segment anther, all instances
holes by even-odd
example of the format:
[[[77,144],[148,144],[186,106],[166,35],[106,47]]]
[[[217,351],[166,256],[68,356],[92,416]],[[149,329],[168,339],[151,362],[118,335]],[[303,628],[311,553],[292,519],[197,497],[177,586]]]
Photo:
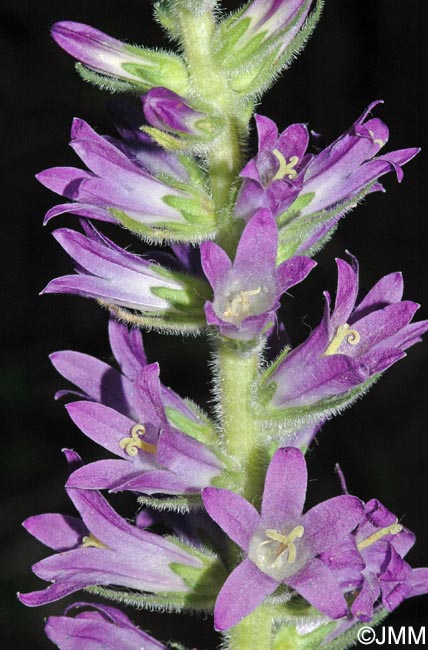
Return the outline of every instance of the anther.
[[[374,134],[372,130],[369,130],[369,132],[372,138],[374,143],[380,145],[378,146],[382,147],[385,145],[385,141],[379,138],[378,139],[374,139]]]
[[[125,450],[128,455],[135,457],[140,449],[148,453],[155,454],[157,450],[157,446],[143,441],[140,436],[144,436],[146,432],[144,425],[140,424],[135,424],[130,431],[131,437],[125,437],[120,440],[119,443],[120,448]]]
[[[257,295],[261,293],[261,289],[260,287],[250,290],[240,292],[232,298],[232,300],[227,304],[227,308],[222,314],[227,318],[239,318],[244,315],[244,316],[250,312],[250,302],[249,297]]]
[[[90,533],[88,536],[83,537],[81,546],[84,548],[92,547],[105,549],[109,548]]]

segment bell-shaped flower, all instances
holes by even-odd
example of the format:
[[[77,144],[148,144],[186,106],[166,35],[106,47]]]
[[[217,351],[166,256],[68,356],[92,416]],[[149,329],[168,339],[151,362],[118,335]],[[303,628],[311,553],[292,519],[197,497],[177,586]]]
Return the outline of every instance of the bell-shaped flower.
[[[115,87],[114,80],[128,84],[130,89],[138,91],[143,91],[155,85],[164,85],[180,92],[186,92],[188,76],[184,63],[180,57],[173,54],[158,50],[152,50],[127,44],[100,31],[87,25],[71,21],[61,21],[54,24],[51,31],[52,36],[58,45],[88,70],[110,78],[113,88],[122,89],[120,84]],[[89,76],[89,80],[96,81],[97,77]]]
[[[160,536],[132,525],[118,515],[98,492],[89,490],[67,489],[68,493],[82,519],[58,514],[44,514],[31,517],[23,523],[27,531],[56,553],[36,563],[32,568],[37,576],[53,584],[42,590],[18,595],[20,599],[27,606],[37,606],[58,600],[70,594],[90,586],[108,585],[153,593],[164,592],[187,592],[188,588],[184,581],[169,565],[176,563],[197,569],[203,565],[200,559],[176,544]]]
[[[230,86],[236,93],[253,96],[267,88],[282,69],[287,68],[303,47],[313,31],[321,14],[323,0],[253,0],[229,15],[219,23],[213,41],[213,49],[216,62],[227,71]]]
[[[47,620],[45,627],[45,632],[50,641],[62,650],[119,650],[160,650],[167,650],[167,647],[139,628],[121,611],[113,607],[103,604],[79,602],[69,606],[65,611],[63,616],[50,616]]]
[[[275,453],[267,471],[260,515],[253,505],[237,494],[224,489],[208,488],[203,491],[204,504],[208,513],[214,520],[243,551],[246,557],[231,573],[219,593],[214,612],[216,630],[226,630],[235,625],[254,610],[282,584],[293,589],[321,612],[333,620],[347,614],[347,604],[333,572],[319,558],[320,554],[344,540],[362,519],[363,507],[359,499],[346,495],[336,497],[323,502],[302,514],[306,494],[307,480],[306,462],[303,455],[297,448],[289,447]]]
[[[76,470],[69,478],[68,486],[89,489],[130,490],[147,494],[159,493],[170,494],[197,494],[223,470],[223,464],[212,450],[201,440],[208,438],[213,442],[215,435],[207,418],[195,407],[161,384],[158,364],[147,364],[140,333],[136,330],[128,331],[126,327],[112,320],[109,325],[111,346],[122,372],[95,358],[73,351],[54,352],[51,359],[56,369],[79,389],[78,396],[85,399],[67,405],[67,411],[74,422],[87,436],[119,458],[95,461]],[[171,420],[201,439],[197,439],[170,425],[166,413],[170,414]]]
[[[405,355],[405,350],[421,340],[421,335],[428,330],[428,320],[410,323],[419,306],[416,302],[402,300],[403,290],[403,281],[400,273],[390,273],[375,284],[362,301],[355,306],[358,292],[358,265],[353,257],[350,264],[338,258],[338,283],[334,310],[330,313],[330,295],[325,292],[326,306],[321,324],[314,329],[306,341],[289,352],[285,350],[265,373],[264,381],[270,395],[269,400],[273,409],[289,409],[290,418],[294,407],[303,417],[305,409],[317,419],[347,404],[369,386],[369,382]]]
[[[89,171],[71,167],[54,167],[38,173],[37,179],[48,188],[74,202],[56,206],[47,213],[45,221],[63,212],[67,212],[99,220],[122,224],[130,230],[148,238],[159,240],[172,238],[177,240],[194,241],[211,236],[215,228],[214,210],[212,202],[203,185],[202,173],[189,158],[178,159],[174,154],[161,151],[147,135],[141,134],[138,140],[134,135],[133,146],[129,147],[127,142],[98,135],[84,120],[74,119],[71,132],[71,146],[87,167]],[[145,119],[141,116],[141,124]]]
[[[278,238],[276,224],[269,210],[264,209],[259,211],[249,222],[243,231],[233,263],[221,247],[212,242],[204,242],[201,246],[201,260],[203,269],[214,291],[214,301],[205,303],[205,311],[208,324],[217,326],[224,337],[248,341],[256,338],[269,329],[275,320],[275,312],[279,305],[279,299],[286,290],[302,281],[308,274],[315,264],[311,259],[300,256],[288,260],[277,267],[276,263]]]
[[[159,368],[157,364],[151,364],[149,370],[140,330],[135,328],[129,329],[114,319],[109,320],[109,334],[110,346],[120,370],[96,358],[76,351],[66,350],[53,353],[50,358],[56,370],[66,379],[75,385],[78,390],[61,390],[56,394],[56,398],[71,395],[102,404],[133,420],[135,425],[142,421],[156,433],[167,416],[169,422],[195,438],[211,442],[217,439],[214,425],[203,411],[189,399],[184,399],[171,389],[159,382]]]
[[[197,494],[222,472],[224,466],[221,460],[203,443],[163,423],[157,432],[153,432],[153,421],[149,419],[145,424],[138,423],[101,404],[85,401],[68,404],[67,409],[70,416],[83,433],[110,452],[116,455],[120,459],[99,460],[84,466],[71,474],[66,486],[90,489],[108,489],[113,492],[127,490],[147,494],[158,494],[181,495]],[[153,370],[148,366],[145,375]]]
[[[54,278],[41,293],[68,293],[95,299],[112,308],[124,308],[134,310],[141,315],[143,324],[146,316],[148,324],[158,321],[166,327],[178,327],[196,329],[204,324],[203,313],[204,295],[209,296],[209,286],[198,278],[168,270],[147,257],[139,256],[119,247],[91,226],[85,225],[86,235],[67,229],[54,230],[54,237],[76,263],[76,274]],[[124,317],[126,312],[118,311]]]
[[[377,155],[388,140],[389,132],[387,127],[379,118],[369,118],[370,110],[380,102],[373,102],[347,131],[334,142],[316,155],[306,153],[310,136],[305,124],[293,124],[280,134],[275,123],[267,117],[257,115],[256,119],[259,141],[259,150],[257,156],[249,161],[240,174],[244,179],[236,204],[235,216],[246,221],[260,208],[269,208],[277,220],[279,231],[279,259],[285,259],[293,254],[317,250],[341,217],[368,193],[384,189],[376,179],[390,171],[395,171],[399,182],[403,176],[401,167],[416,155],[420,149],[409,148]]]
[[[204,142],[212,140],[218,133],[222,123],[219,118],[215,119],[209,116],[204,112],[193,107],[187,100],[166,88],[157,87],[150,90],[143,98],[144,115],[150,126],[162,131],[166,131],[183,138],[183,143]]]
[[[165,412],[172,422],[188,420],[190,426],[199,431],[199,437],[212,435],[212,425],[205,414],[193,403],[180,397],[175,391],[159,382],[158,364],[151,364],[150,376],[153,380],[150,389],[151,401],[145,401],[145,393],[140,393],[142,386],[141,381],[136,389],[136,382],[148,365],[147,357],[144,349],[141,331],[136,328],[130,328],[112,318],[109,322],[109,338],[111,350],[119,367],[119,371],[107,363],[86,354],[69,350],[59,351],[50,355],[50,359],[56,370],[66,379],[77,386],[78,391],[62,390],[56,394],[56,398],[70,395],[101,403],[132,419],[137,423],[150,407],[150,403],[154,401],[157,406],[150,409],[150,419],[156,418],[155,427],[159,428]]]
[[[345,543],[320,556],[322,560],[334,572],[349,600],[351,613],[349,621],[371,621],[380,604],[389,612],[393,611],[405,598],[428,593],[428,568],[414,569],[403,559],[415,542],[415,535],[399,523],[397,517],[376,499],[372,499],[364,505],[364,515],[358,526]],[[362,560],[360,570],[355,571],[356,562],[355,553],[360,555]]]

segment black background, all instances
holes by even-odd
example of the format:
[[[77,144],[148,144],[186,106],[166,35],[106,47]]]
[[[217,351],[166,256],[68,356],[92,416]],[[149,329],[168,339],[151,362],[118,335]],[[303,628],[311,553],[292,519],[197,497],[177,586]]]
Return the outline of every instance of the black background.
[[[39,610],[26,609],[16,601],[15,592],[41,588],[41,582],[30,573],[30,564],[46,556],[46,550],[23,531],[19,524],[25,517],[42,512],[72,512],[63,492],[66,469],[60,448],[72,446],[91,461],[99,453],[68,420],[62,405],[53,401],[54,390],[64,384],[51,367],[46,355],[55,349],[76,349],[109,359],[105,314],[91,302],[72,297],[37,296],[49,279],[70,271],[70,262],[41,223],[44,212],[58,200],[34,180],[34,173],[50,166],[78,163],[67,145],[71,118],[77,114],[105,134],[110,128],[104,105],[109,96],[82,82],[74,72],[72,60],[51,41],[48,27],[57,20],[68,19],[84,22],[132,43],[162,44],[160,31],[151,18],[151,2],[140,0],[118,2],[69,0],[34,2],[0,0],[2,115],[2,251],[4,295],[2,299],[2,397],[4,402],[1,481],[3,485],[0,622],[2,647],[35,650],[52,647],[43,634],[42,617],[64,610],[61,602]],[[406,283],[405,297],[422,303],[420,318],[427,318],[427,214],[428,175],[426,151],[428,6],[425,0],[329,0],[319,27],[305,51],[257,109],[275,118],[281,129],[293,121],[305,121],[329,141],[344,131],[372,99],[383,98],[386,103],[375,111],[391,127],[390,149],[419,145],[425,150],[405,168],[405,180],[400,187],[391,174],[385,181],[387,195],[375,194],[345,219],[333,241],[317,256],[318,266],[305,283],[295,289],[283,312],[297,342],[303,339],[322,314],[322,289],[334,290],[336,280],[334,258],[348,249],[361,260],[361,290],[367,290],[380,276],[394,270],[403,270]],[[310,504],[338,493],[339,487],[333,470],[336,460],[343,466],[351,491],[366,500],[376,495],[418,535],[418,543],[408,557],[413,566],[428,565],[427,469],[428,445],[426,440],[428,347],[425,343],[410,350],[408,358],[393,367],[365,399],[325,426],[309,456],[310,474]],[[151,335],[144,337],[150,360],[160,360],[163,381],[204,404],[208,398],[203,387],[208,379],[207,350],[203,342]],[[173,638],[200,648],[215,648],[215,635],[201,617],[171,617],[170,624],[161,615],[130,612],[133,619],[165,640]],[[426,622],[427,597],[408,601],[388,619],[388,624],[421,626]],[[120,501],[122,512],[132,516],[133,504],[125,498]],[[73,217],[59,217],[56,225],[73,225]],[[223,2],[226,9],[237,5]]]

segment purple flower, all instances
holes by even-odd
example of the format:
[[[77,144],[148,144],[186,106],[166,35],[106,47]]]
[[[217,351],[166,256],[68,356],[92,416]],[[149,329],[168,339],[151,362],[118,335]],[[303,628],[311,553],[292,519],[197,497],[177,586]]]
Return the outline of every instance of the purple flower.
[[[274,219],[268,210],[260,210],[248,223],[242,234],[233,263],[225,252],[216,243],[206,242],[201,245],[201,258],[203,269],[214,291],[214,301],[205,303],[205,311],[208,324],[217,326],[223,336],[243,340],[252,340],[267,330],[275,319],[275,312],[279,305],[279,298],[287,289],[302,281],[316,264],[307,257],[295,257],[276,267],[277,243],[277,229]]]
[[[277,57],[289,46],[307,18],[311,8],[312,0],[253,0],[239,16],[239,21],[248,22],[248,26],[238,43],[240,49],[256,38],[258,47],[266,40],[281,38],[281,50],[276,53]]]
[[[42,590],[19,595],[20,600],[27,606],[39,606],[62,598],[72,593],[93,585],[112,585],[145,592],[187,592],[188,588],[179,575],[170,568],[171,562],[198,569],[202,567],[202,562],[184,549],[158,535],[135,527],[119,516],[98,492],[85,490],[67,489],[68,493],[82,519],[58,514],[46,514],[30,517],[23,524],[27,531],[57,553],[33,565],[32,569],[37,576],[53,583]]]
[[[209,426],[206,419],[170,389],[160,384],[158,364],[147,364],[140,333],[136,330],[128,331],[126,327],[111,320],[110,325],[110,337],[111,345],[121,367],[122,373],[95,358],[77,352],[67,351],[57,352],[50,356],[54,366],[64,377],[76,384],[79,390],[77,395],[85,400],[66,405],[69,415],[83,433],[119,458],[100,460],[77,469],[69,478],[67,486],[89,489],[130,490],[147,494],[157,493],[176,494],[200,493],[223,469],[223,464],[204,443],[170,426],[165,411],[169,412],[173,420],[185,424],[196,434],[209,436]]]
[[[69,478],[67,486],[89,489],[108,489],[113,492],[127,490],[148,494],[197,494],[222,472],[223,464],[211,450],[201,442],[163,423],[159,431],[153,432],[153,421],[142,417],[146,424],[137,423],[106,406],[92,402],[80,401],[67,405],[67,409],[70,416],[84,434],[120,458],[95,461],[75,471]],[[141,380],[153,369],[149,365]]]
[[[269,208],[277,220],[280,234],[279,245],[281,259],[294,253],[303,253],[316,248],[338,221],[364,194],[384,189],[376,179],[390,171],[395,171],[400,182],[403,176],[401,167],[416,155],[420,149],[414,148],[395,151],[375,157],[388,140],[388,127],[378,118],[367,119],[371,110],[378,102],[373,102],[349,129],[333,143],[316,155],[307,154],[309,135],[305,124],[293,124],[279,135],[276,124],[267,117],[256,115],[256,121],[259,138],[259,150],[257,156],[249,161],[240,174],[244,179],[235,208],[235,216],[246,221],[260,208]]]
[[[204,504],[209,514],[245,553],[245,559],[231,573],[220,592],[215,607],[215,627],[219,630],[225,630],[235,625],[258,606],[282,584],[292,588],[328,617],[335,619],[346,615],[347,606],[333,572],[317,557],[324,551],[344,540],[360,521],[363,513],[361,502],[357,498],[346,495],[333,498],[319,504],[303,515],[302,511],[305,499],[307,482],[307,471],[303,454],[296,448],[290,447],[276,451],[267,471],[260,516],[254,507],[241,496],[223,489],[208,488],[203,491]]]
[[[411,301],[402,301],[403,281],[400,273],[393,273],[383,277],[355,307],[358,291],[358,264],[354,257],[350,264],[337,258],[338,282],[334,311],[330,314],[330,295],[325,292],[326,306],[321,324],[314,330],[306,341],[278,360],[267,373],[266,382],[270,390],[275,391],[270,401],[274,408],[313,406],[320,402],[319,410],[337,408],[343,403],[335,401],[357,387],[361,387],[370,379],[382,372],[405,355],[404,350],[421,340],[421,335],[428,330],[428,320],[410,323],[419,305]]]
[[[85,225],[86,235],[67,229],[54,230],[54,237],[77,264],[76,274],[59,277],[49,283],[42,293],[69,293],[98,300],[109,305],[131,309],[162,319],[164,317],[172,322],[183,321],[183,327],[193,321],[196,327],[204,324],[202,308],[204,300],[202,296],[209,294],[208,286],[201,280],[190,276],[170,271],[151,260],[122,249],[89,225]]]
[[[59,46],[78,61],[94,72],[116,79],[124,81],[139,90],[143,90],[155,85],[161,85],[168,82],[179,92],[185,91],[187,87],[187,75],[183,61],[179,57],[169,53],[129,45],[87,25],[71,21],[62,21],[53,25],[51,33],[53,38]]]
[[[158,87],[150,90],[143,98],[144,115],[151,126],[174,134],[191,136],[197,140],[201,140],[212,139],[218,129],[218,125],[204,113],[192,107],[185,99],[166,88]]]
[[[66,608],[63,616],[50,616],[46,622],[45,631],[48,638],[62,650],[119,650],[159,650],[167,650],[166,646],[135,626],[126,615],[117,609],[110,606],[93,603],[78,602]],[[80,610],[77,614],[75,610]]]
[[[271,73],[273,68],[277,69],[288,63],[290,58],[302,47],[303,42],[310,34],[314,26],[307,24],[301,39],[296,39],[303,27],[313,4],[312,0],[254,0],[247,4],[244,10],[240,9],[220,24],[219,29],[218,50],[217,57],[225,66],[233,71],[237,68],[241,70],[241,81],[238,75],[234,87],[240,90],[248,69],[257,68],[256,61],[258,56],[258,75],[266,70],[261,66],[261,61],[270,63]],[[255,81],[261,82],[255,73]]]
[[[121,122],[132,119],[132,126],[126,130],[127,139],[123,141],[98,135],[84,120],[74,119],[71,132],[71,147],[88,167],[89,171],[71,167],[54,167],[38,173],[37,179],[48,188],[74,202],[56,206],[47,213],[45,222],[59,214],[67,212],[103,221],[118,223],[148,238],[166,239],[173,232],[176,239],[197,240],[212,233],[215,225],[212,202],[204,190],[202,180],[195,177],[201,172],[193,172],[191,162],[185,165],[172,154],[160,151],[146,135],[133,132],[138,119],[136,115],[128,110]]]
[[[428,592],[428,568],[413,569],[403,559],[415,542],[415,535],[401,525],[394,514],[389,511],[376,499],[372,499],[364,505],[364,515],[357,528],[345,543],[322,555],[321,558],[335,574],[351,602],[351,620],[370,621],[380,604],[388,611],[392,611],[406,598]],[[361,566],[356,570],[358,564],[356,554],[361,555]]]

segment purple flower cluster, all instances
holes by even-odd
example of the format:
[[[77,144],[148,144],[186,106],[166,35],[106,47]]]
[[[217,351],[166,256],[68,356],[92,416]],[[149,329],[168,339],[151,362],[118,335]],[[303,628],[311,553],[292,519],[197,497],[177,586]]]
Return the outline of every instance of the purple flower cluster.
[[[278,647],[276,633],[298,634],[298,627],[315,630],[320,647],[334,637],[337,650],[353,644],[352,626],[373,621],[377,611],[393,611],[405,598],[428,593],[428,568],[412,569],[405,559],[416,538],[376,498],[365,503],[346,491],[304,511],[308,478],[304,453],[323,422],[359,396],[428,331],[428,320],[411,322],[420,305],[404,298],[401,273],[386,274],[358,303],[359,275],[357,259],[337,259],[338,279],[334,308],[326,291],[323,319],[304,342],[292,348],[288,339],[273,353],[274,333],[286,340],[286,326],[277,314],[290,289],[305,280],[317,263],[311,257],[323,246],[345,213],[371,192],[383,190],[378,178],[393,170],[401,182],[403,166],[419,152],[415,147],[379,154],[388,139],[388,126],[369,114],[379,102],[373,102],[344,134],[316,154],[308,153],[309,131],[304,123],[293,124],[280,133],[272,120],[257,114],[258,152],[241,168],[253,102],[300,50],[319,18],[323,0],[253,0],[224,18],[214,0],[156,2],[156,17],[171,38],[180,43],[180,54],[131,46],[86,25],[63,20],[52,28],[53,39],[77,60],[83,78],[110,89],[140,92],[139,105],[115,102],[110,110],[118,136],[100,135],[81,119],[73,120],[70,145],[85,167],[54,167],[39,173],[38,181],[67,200],[47,211],[45,223],[62,214],[79,215],[82,232],[61,227],[53,235],[74,263],[74,273],[52,279],[42,293],[69,293],[93,299],[109,310],[109,337],[114,364],[69,349],[50,355],[56,371],[73,386],[56,394],[67,398],[66,411],[83,434],[98,445],[106,456],[84,465],[76,451],[64,450],[70,469],[65,489],[80,516],[49,513],[28,517],[23,527],[54,552],[31,568],[48,586],[18,596],[28,606],[45,605],[85,589],[128,605],[171,611],[193,610],[213,613],[215,629],[227,633],[230,650],[244,650],[253,611],[263,605],[268,621],[276,621],[263,647]],[[138,326],[165,332],[206,334],[213,349],[212,416],[161,382],[159,365],[148,360]],[[111,606],[79,602],[47,620],[46,635],[61,650],[164,650],[168,647],[141,630],[127,616]],[[101,492],[137,495],[141,509],[132,523],[118,514]],[[120,226],[137,237],[137,253],[118,245],[93,225],[94,220],[103,228]],[[169,245],[169,250],[155,250],[154,245]]]
[[[325,239],[341,217],[365,194],[384,189],[377,179],[390,171],[395,171],[398,181],[402,181],[403,173],[401,167],[413,158],[418,152],[417,148],[404,149],[377,156],[381,148],[387,143],[389,134],[387,126],[378,118],[368,118],[371,111],[379,102],[373,102],[347,131],[334,142],[316,155],[307,153],[309,134],[306,124],[292,124],[279,134],[275,123],[267,117],[259,115],[255,116],[259,140],[259,150],[257,156],[249,161],[240,174],[244,179],[235,207],[235,217],[247,221],[258,208],[269,208],[277,221],[280,232],[280,246],[285,256],[290,249],[300,254],[317,248],[321,240]]]
[[[274,593],[281,584],[301,596],[330,619],[339,619],[351,616],[357,620],[368,621],[372,619],[374,605],[380,600],[388,611],[392,611],[406,598],[428,592],[428,568],[413,569],[402,559],[414,543],[414,535],[398,523],[397,519],[375,499],[364,504],[354,496],[346,495],[335,497],[319,504],[303,514],[307,483],[307,470],[303,454],[293,447],[279,449],[275,454],[267,471],[260,513],[241,496],[225,489],[207,488],[203,491],[204,505],[212,518],[243,551],[244,559],[232,572],[224,584],[218,596],[214,613],[216,630],[226,630],[234,626]]]

